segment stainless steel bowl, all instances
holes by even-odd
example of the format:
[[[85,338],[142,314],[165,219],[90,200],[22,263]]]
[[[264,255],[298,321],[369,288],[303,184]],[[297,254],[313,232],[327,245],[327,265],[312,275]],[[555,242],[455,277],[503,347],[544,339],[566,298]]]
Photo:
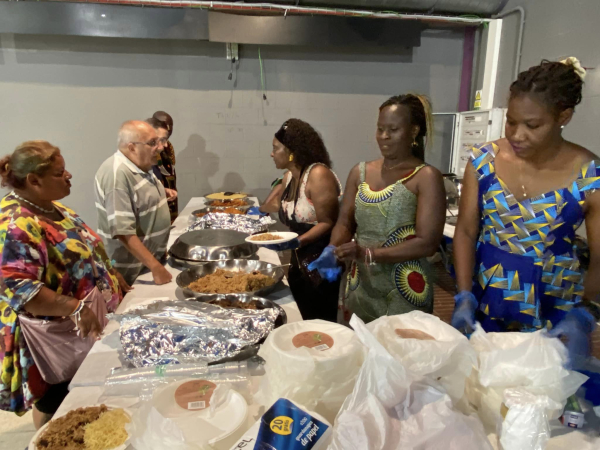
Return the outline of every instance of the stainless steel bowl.
[[[245,258],[252,256],[258,250],[258,246],[245,241],[247,234],[232,230],[216,229],[203,229],[187,232],[180,236],[169,250],[169,255],[179,260],[196,261],[215,261]]]
[[[260,297],[254,296],[250,294],[200,294],[194,298],[199,301],[216,305],[226,308],[235,308],[246,309],[250,306],[254,309],[263,310],[261,309],[275,308],[279,311],[279,315],[275,323],[276,328],[287,323],[287,315],[285,311],[281,306],[270,300]]]
[[[184,271],[190,268],[196,267],[202,265],[206,264],[210,261],[196,261],[184,260],[171,256],[168,259],[168,263],[173,267],[179,270]],[[257,254],[253,254],[246,259],[259,260],[259,256]]]
[[[247,295],[265,296],[272,292],[284,276],[284,270],[280,267],[274,268],[273,264],[258,260],[236,259],[223,261],[212,261],[197,267],[189,268],[178,275],[176,279],[177,284],[183,291],[186,296],[199,298],[210,294],[196,292],[188,288],[189,284],[200,278],[213,273],[218,269],[249,273],[256,270],[264,270],[262,273],[273,278],[275,283],[262,289],[256,291],[243,293]],[[267,271],[266,269],[272,269]]]

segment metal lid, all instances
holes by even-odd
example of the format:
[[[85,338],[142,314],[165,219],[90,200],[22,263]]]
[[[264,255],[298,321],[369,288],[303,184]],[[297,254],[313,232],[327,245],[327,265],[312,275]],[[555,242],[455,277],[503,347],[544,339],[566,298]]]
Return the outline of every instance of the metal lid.
[[[185,260],[198,261],[213,261],[246,258],[256,253],[258,247],[245,241],[247,234],[232,230],[212,229],[205,229],[187,232],[179,237],[170,249],[169,253],[176,258]]]

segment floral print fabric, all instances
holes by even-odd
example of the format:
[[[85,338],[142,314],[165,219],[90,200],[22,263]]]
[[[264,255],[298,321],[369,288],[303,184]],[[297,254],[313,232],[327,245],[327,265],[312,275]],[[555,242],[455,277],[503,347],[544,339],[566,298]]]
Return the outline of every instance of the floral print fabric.
[[[37,215],[26,207],[21,205],[11,193],[0,200],[0,362],[0,409],[21,413],[30,409],[33,403],[43,395],[47,386],[39,374],[20,329],[18,316],[25,313],[24,307],[44,286],[62,295],[82,299],[90,293],[96,285],[92,267],[92,256],[96,264],[99,276],[107,282],[113,294],[108,306],[109,311],[114,310],[120,301],[118,282],[110,273],[111,266],[99,236],[93,231],[70,209],[56,202],[55,207],[63,216],[63,220],[55,221]]]

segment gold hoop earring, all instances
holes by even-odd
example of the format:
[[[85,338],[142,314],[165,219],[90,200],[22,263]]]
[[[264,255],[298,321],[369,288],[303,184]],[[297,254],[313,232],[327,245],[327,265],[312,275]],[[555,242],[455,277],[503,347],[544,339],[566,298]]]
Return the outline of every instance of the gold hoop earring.
[[[412,145],[412,147],[416,147],[418,146],[418,142],[417,144],[416,139],[414,139]]]
[[[289,158],[289,162],[292,162],[294,159],[294,155],[292,154],[290,154]]]

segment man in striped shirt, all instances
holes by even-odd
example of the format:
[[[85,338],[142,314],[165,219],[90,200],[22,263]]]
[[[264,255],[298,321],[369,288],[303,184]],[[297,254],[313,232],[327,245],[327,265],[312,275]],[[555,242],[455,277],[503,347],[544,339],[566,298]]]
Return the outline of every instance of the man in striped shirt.
[[[145,268],[151,270],[155,284],[164,284],[170,282],[173,277],[160,262],[165,258],[171,223],[167,200],[173,193],[167,192],[151,170],[159,148],[157,133],[151,125],[142,121],[127,121],[120,127],[118,138],[118,151],[103,163],[96,174],[95,181],[96,206],[98,218],[98,231],[105,241],[108,256],[115,261],[115,267],[131,285]]]

